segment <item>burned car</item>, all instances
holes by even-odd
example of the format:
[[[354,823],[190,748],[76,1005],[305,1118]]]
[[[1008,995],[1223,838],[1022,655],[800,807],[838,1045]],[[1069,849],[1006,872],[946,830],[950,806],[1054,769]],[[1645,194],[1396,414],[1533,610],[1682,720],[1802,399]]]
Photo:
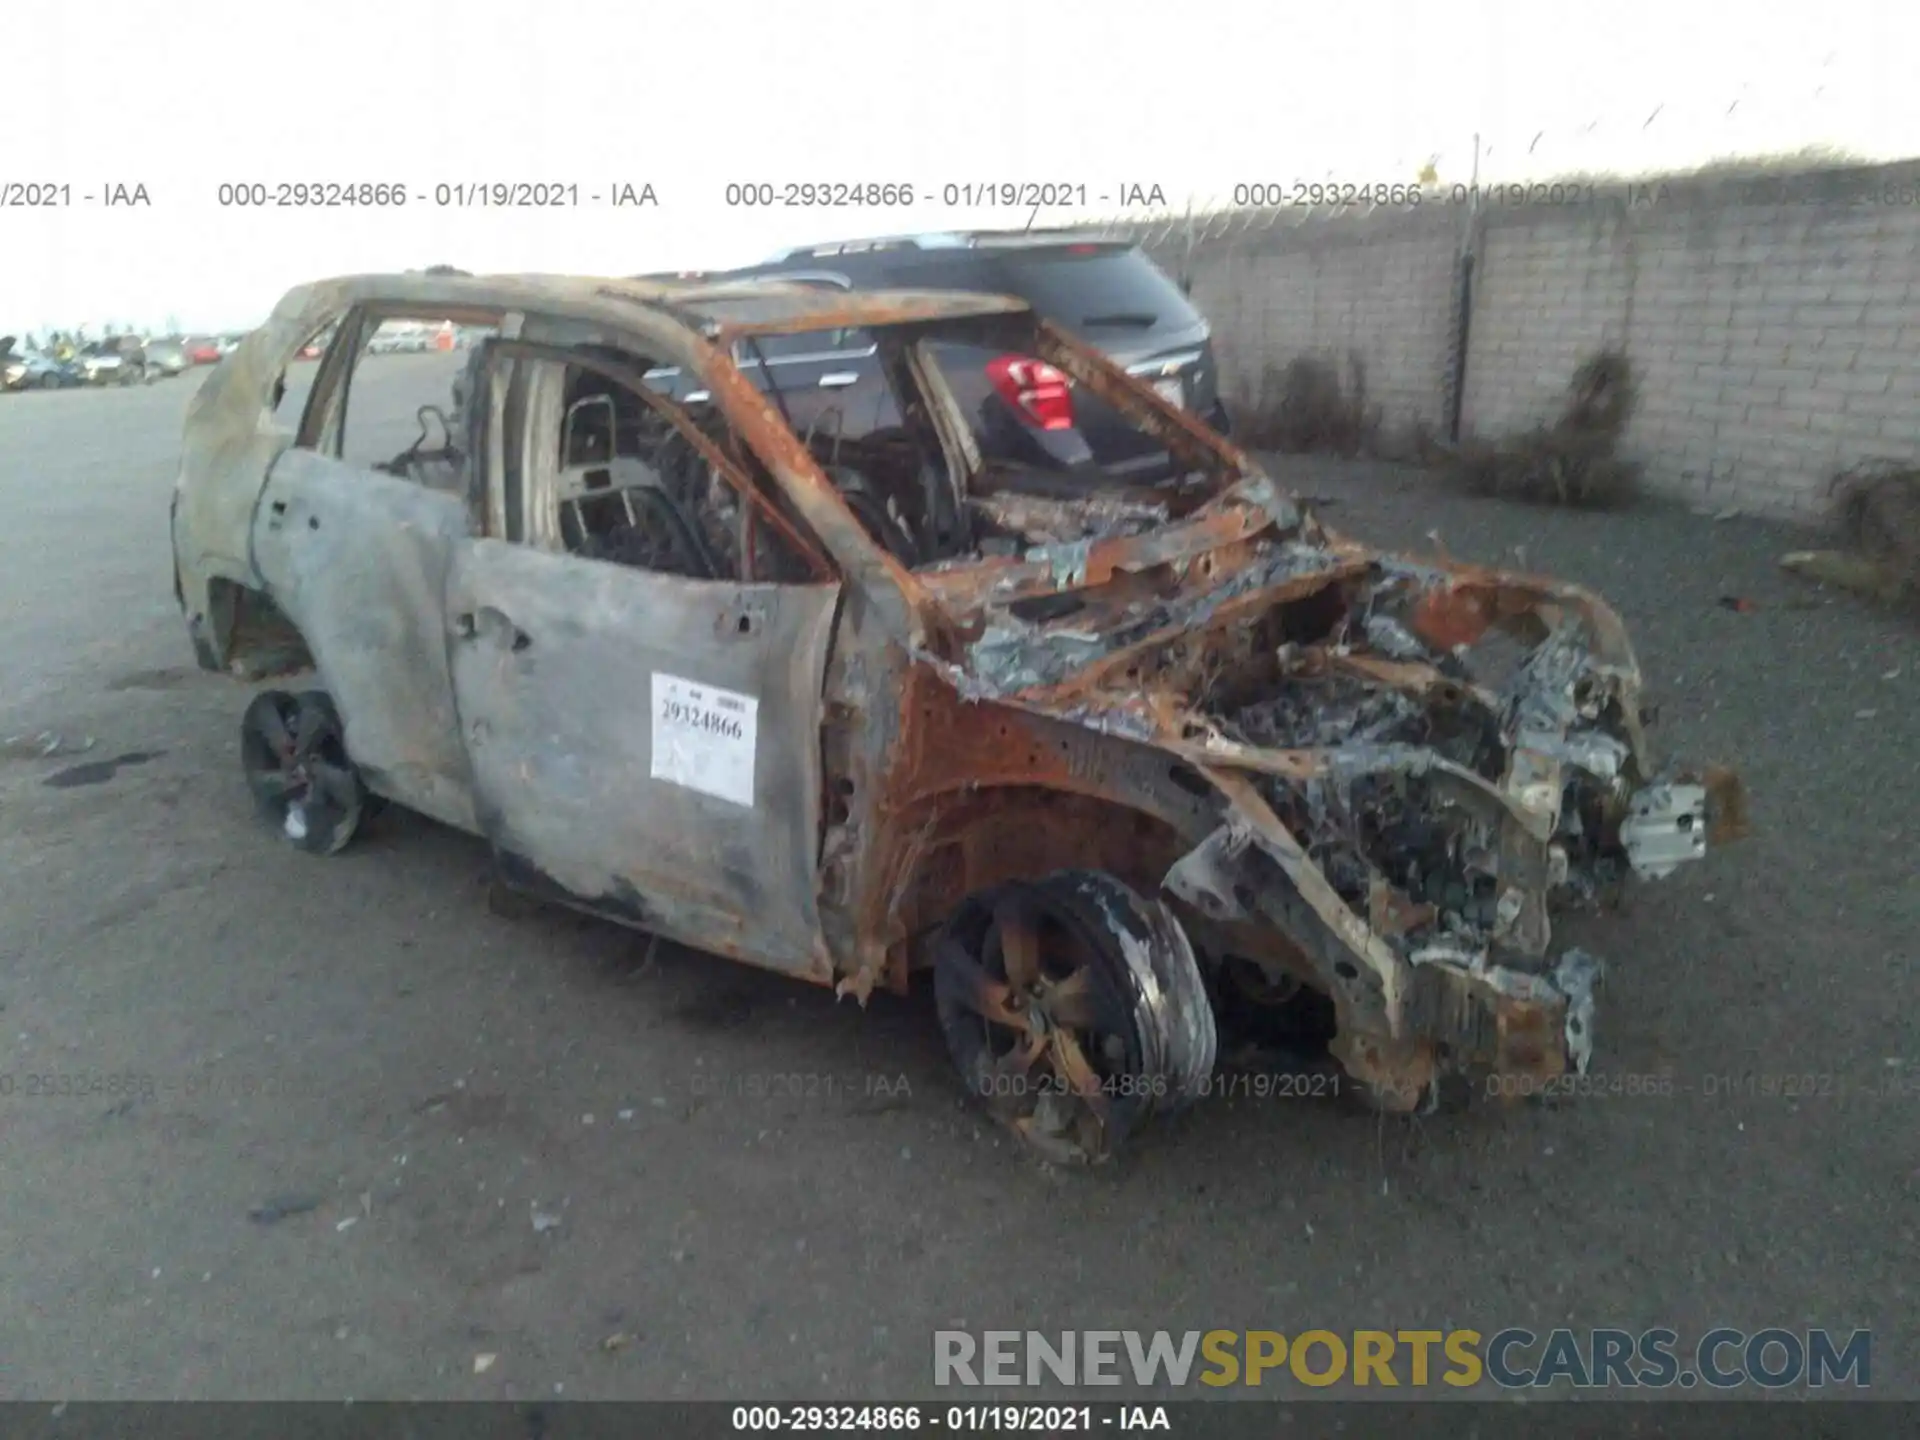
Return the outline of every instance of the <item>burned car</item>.
[[[1379,1105],[1413,1109],[1452,1074],[1550,1078],[1588,1065],[1599,961],[1553,944],[1554,911],[1696,859],[1741,823],[1732,773],[1658,767],[1647,748],[1639,668],[1615,612],[1574,585],[1376,550],[1327,527],[1218,433],[1012,298],[974,294],[408,274],[331,280],[295,290],[207,381],[190,410],[172,520],[177,592],[200,665],[255,680],[312,671],[310,684],[257,693],[241,722],[242,764],[261,813],[294,845],[336,852],[380,801],[485,837],[505,894],[544,897],[858,998],[930,978],[942,1031],[967,1085],[998,1118],[1056,1160],[1100,1159],[1146,1122],[1208,1092],[1219,1054],[1219,1014],[1233,997],[1323,1004],[1338,1065]],[[984,452],[936,357],[956,345],[1034,358],[1171,449],[1180,473],[1152,489],[1060,487]],[[479,327],[486,338],[456,357],[461,404],[382,459],[357,458],[342,436],[386,402],[359,362],[376,327],[404,320]],[[777,386],[757,388],[731,357],[769,338],[851,330],[867,335],[896,401],[884,430],[819,418],[797,434]],[[290,360],[324,331],[333,333],[293,427],[275,415]],[[700,387],[663,394],[647,377],[678,367]]]

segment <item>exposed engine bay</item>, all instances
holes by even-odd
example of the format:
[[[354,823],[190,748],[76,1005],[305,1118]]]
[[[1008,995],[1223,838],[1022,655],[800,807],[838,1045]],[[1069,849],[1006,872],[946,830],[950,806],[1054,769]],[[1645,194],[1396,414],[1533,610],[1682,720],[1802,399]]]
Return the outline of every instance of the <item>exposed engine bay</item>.
[[[1409,1036],[1401,1054],[1372,1056],[1372,1069],[1394,1083],[1472,1064],[1512,1065],[1524,1026],[1495,1018],[1511,1000],[1539,1033],[1525,1040],[1583,1068],[1592,1048],[1592,993],[1602,966],[1581,949],[1552,953],[1550,913],[1611,900],[1631,873],[1656,878],[1744,827],[1744,796],[1730,772],[1666,773],[1653,767],[1645,740],[1637,664],[1613,613],[1574,587],[1374,552],[1337,536],[1302,511],[1286,531],[1093,577],[1096,538],[1036,548],[976,611],[967,652],[951,673],[966,693],[1043,711],[1182,754],[1243,797],[1237,817],[1170,870],[1165,887],[1225,929],[1277,921],[1299,948],[1257,957],[1272,982],[1304,982],[1333,995],[1346,1031]],[[1348,1052],[1342,1061],[1364,1075],[1371,1059]]]

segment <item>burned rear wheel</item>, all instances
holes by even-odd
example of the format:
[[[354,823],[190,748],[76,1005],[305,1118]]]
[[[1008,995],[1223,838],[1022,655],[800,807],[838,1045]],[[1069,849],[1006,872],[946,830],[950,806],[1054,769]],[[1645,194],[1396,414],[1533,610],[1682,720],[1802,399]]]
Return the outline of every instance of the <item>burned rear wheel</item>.
[[[1186,936],[1168,909],[1103,872],[1073,871],[986,892],[965,902],[941,936],[936,958],[936,1003],[948,1048],[967,1086],[988,1110],[1042,1156],[1057,1163],[1082,1164],[1105,1160],[1152,1116],[1179,1109],[1202,1093],[1213,1067],[1218,1042],[1202,979]]]
[[[241,724],[242,766],[260,816],[296,847],[317,855],[335,855],[351,840],[368,809],[368,793],[345,748],[343,726],[332,702],[324,692],[310,691],[296,695],[277,690],[260,693],[248,706]]]

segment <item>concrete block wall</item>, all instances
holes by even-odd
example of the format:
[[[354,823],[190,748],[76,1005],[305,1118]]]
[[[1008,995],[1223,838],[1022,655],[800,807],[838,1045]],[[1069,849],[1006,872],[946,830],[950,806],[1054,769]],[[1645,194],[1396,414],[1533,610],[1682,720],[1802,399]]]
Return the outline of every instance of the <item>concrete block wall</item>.
[[[1641,398],[1622,445],[1657,492],[1786,519],[1820,519],[1835,470],[1871,456],[1920,460],[1920,163],[1753,178],[1702,178],[1617,186],[1555,206],[1485,208],[1479,225],[1462,403],[1463,431],[1492,437],[1554,418],[1579,363],[1602,346],[1621,345],[1635,364]],[[1303,353],[1360,354],[1369,366],[1370,393],[1392,427],[1417,418],[1442,429],[1458,255],[1465,236],[1464,210],[1433,204],[1413,210],[1262,227],[1195,241],[1184,222],[1142,237],[1164,265],[1190,274],[1196,301],[1215,326],[1229,400],[1250,398],[1264,369]]]
[[[1395,422],[1421,417],[1437,428],[1442,420],[1450,317],[1446,302],[1458,240],[1459,221],[1436,208],[1429,213],[1317,220],[1199,243],[1191,260],[1192,298],[1212,324],[1228,402],[1249,403],[1260,391],[1266,371],[1307,353],[1336,363],[1344,380],[1351,355],[1364,363],[1369,400]],[[1147,247],[1170,271],[1179,274],[1188,257],[1177,233]]]

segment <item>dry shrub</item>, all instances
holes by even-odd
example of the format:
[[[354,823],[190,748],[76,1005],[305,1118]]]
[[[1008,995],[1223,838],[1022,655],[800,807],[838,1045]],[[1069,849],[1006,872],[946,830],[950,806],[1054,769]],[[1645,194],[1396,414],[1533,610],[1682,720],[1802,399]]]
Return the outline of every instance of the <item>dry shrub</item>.
[[[1836,522],[1848,549],[1794,552],[1780,558],[1784,568],[1820,583],[1837,585],[1891,604],[1920,605],[1920,467],[1908,462],[1875,459],[1839,472],[1830,486]]]
[[[1414,466],[1426,467],[1450,458],[1450,451],[1439,439],[1432,423],[1423,416],[1413,416],[1395,425],[1383,428],[1368,441],[1367,453],[1374,458]]]
[[[1346,382],[1332,363],[1317,356],[1297,356],[1283,366],[1267,365],[1256,395],[1243,414],[1235,417],[1235,440],[1247,447],[1293,453],[1319,452],[1354,457],[1370,444],[1378,428],[1378,413],[1368,408],[1365,362],[1355,355],[1349,357]]]
[[[1569,506],[1605,508],[1629,501],[1638,488],[1639,467],[1618,457],[1616,449],[1637,401],[1637,386],[1628,356],[1616,349],[1594,353],[1575,371],[1561,415],[1551,424],[1497,441],[1467,440],[1460,445],[1452,471],[1457,481],[1471,493]]]
[[[1853,548],[1877,564],[1908,599],[1920,599],[1920,466],[1892,461],[1871,461],[1836,476],[1835,488],[1842,531]]]

